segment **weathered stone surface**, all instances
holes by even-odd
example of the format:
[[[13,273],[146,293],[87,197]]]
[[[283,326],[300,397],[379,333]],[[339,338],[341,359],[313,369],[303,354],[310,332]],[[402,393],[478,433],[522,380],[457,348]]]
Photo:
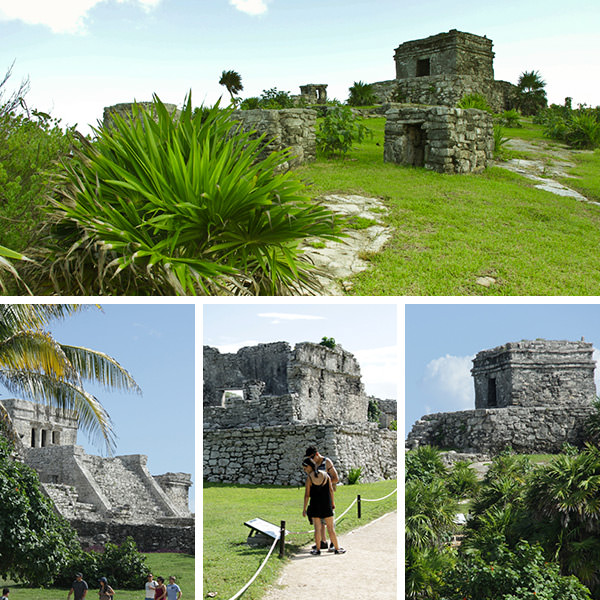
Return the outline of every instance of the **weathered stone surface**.
[[[285,341],[240,349],[236,354],[221,354],[214,348],[204,347],[204,476],[205,480],[244,484],[249,483],[299,485],[305,480],[300,466],[306,446],[316,445],[321,453],[333,459],[341,479],[346,478],[350,468],[363,466],[365,482],[396,476],[397,434],[367,421],[368,398],[364,392],[358,363],[352,354],[337,346],[332,349],[319,344],[301,343],[292,348]],[[386,427],[396,416],[396,401],[379,401],[383,416],[382,427]],[[245,392],[245,383],[250,380],[254,388],[265,391],[256,398]],[[232,389],[243,389],[244,397],[233,400],[224,393]],[[255,387],[258,380],[263,385]]]
[[[115,124],[111,115],[115,114],[127,120],[131,119],[134,104],[143,109],[151,112],[151,114],[155,115],[155,103],[153,102],[143,101],[145,102],[135,102],[121,103],[104,108],[103,117],[103,124],[106,129],[110,128]],[[179,116],[180,112],[175,104],[164,103],[164,105],[171,115]]]
[[[290,148],[290,157],[284,168],[296,166],[315,159],[316,155],[316,111],[309,109],[294,108],[296,109],[267,110],[263,109],[245,110],[234,111],[231,118],[240,122],[244,131],[254,131],[258,135],[266,134],[263,156],[266,156],[272,152]]]
[[[594,411],[592,403],[596,396],[596,389],[593,377],[595,363],[592,358],[593,348],[591,343],[580,342],[538,340],[530,341],[524,340],[479,352],[473,362],[472,373],[475,381],[476,409],[470,410],[426,415],[414,424],[407,438],[407,446],[412,448],[427,444],[456,449],[463,452],[495,454],[509,447],[518,452],[531,453],[555,453],[560,451],[564,443],[581,445],[584,440],[584,425],[587,418]]]
[[[454,30],[422,39],[410,41],[400,45],[395,51],[396,79],[373,83],[373,92],[381,103],[393,101],[420,104],[454,106],[466,95],[476,93],[483,95],[494,112],[500,112],[513,106],[517,87],[507,82],[494,80],[492,39]]]
[[[419,106],[400,104],[388,104],[385,113],[386,118],[384,152],[384,161],[407,165],[420,166],[443,173],[458,173],[479,172],[485,169],[489,160],[493,157],[493,119],[487,112],[474,109],[461,109],[445,107]]]
[[[193,529],[189,503],[189,489],[192,484],[190,473],[167,473],[153,477],[146,468],[147,459],[145,455],[129,455],[106,458],[86,454],[82,447],[75,445],[78,423],[73,414],[22,400],[8,399],[3,401],[23,444],[20,453],[24,462],[37,471],[43,491],[52,500],[57,511],[76,527],[83,522],[95,524],[88,526],[99,531],[107,531],[112,527],[124,532],[119,542],[129,535],[148,550],[167,544],[172,550],[176,549],[176,539],[186,540],[178,551],[193,551],[193,533],[175,534],[181,519],[187,519],[184,527]],[[151,525],[167,521],[172,539],[169,543],[160,540],[161,532]],[[108,541],[117,541],[109,536]]]

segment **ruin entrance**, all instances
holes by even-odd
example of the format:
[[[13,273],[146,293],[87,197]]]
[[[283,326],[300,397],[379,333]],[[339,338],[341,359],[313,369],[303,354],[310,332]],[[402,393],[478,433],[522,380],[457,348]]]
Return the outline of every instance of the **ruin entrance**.
[[[488,383],[488,407],[498,407],[497,396],[496,378],[489,378]]]
[[[424,59],[417,59],[416,77],[429,76],[430,74],[430,58]]]
[[[244,390],[241,388],[228,388],[222,390],[221,401],[221,406],[226,406],[229,402],[234,401],[240,401],[244,399]]]
[[[425,161],[425,149],[427,141],[426,133],[423,127],[424,123],[420,122],[421,123],[415,123],[407,124],[405,128],[406,144],[406,151],[405,164],[423,168]]]

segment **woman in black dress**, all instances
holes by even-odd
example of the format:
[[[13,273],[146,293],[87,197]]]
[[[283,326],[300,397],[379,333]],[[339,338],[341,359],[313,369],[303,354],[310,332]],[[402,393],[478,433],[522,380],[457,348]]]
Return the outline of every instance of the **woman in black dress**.
[[[318,470],[313,460],[309,458],[305,458],[302,464],[303,468],[307,475],[305,491],[303,516],[308,516],[315,529],[315,536],[316,548],[311,550],[311,554],[320,555],[321,529],[319,520],[324,521],[328,531],[330,539],[335,548],[335,554],[341,554],[346,553],[344,549],[339,547],[334,528],[333,509],[335,508],[334,501],[334,494],[331,479],[326,472]]]

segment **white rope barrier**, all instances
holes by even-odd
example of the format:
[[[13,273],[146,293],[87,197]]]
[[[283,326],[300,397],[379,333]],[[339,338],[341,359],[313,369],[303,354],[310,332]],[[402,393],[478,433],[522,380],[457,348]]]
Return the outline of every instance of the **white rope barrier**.
[[[386,499],[392,495],[397,492],[397,488],[389,494],[381,498],[377,499],[369,499],[361,498],[361,501],[369,502],[373,501],[372,502],[380,501]]]
[[[278,537],[274,541],[266,557],[252,578],[246,583],[244,587],[228,600],[237,600],[248,588],[254,581],[261,571],[271,555],[276,545],[280,541]],[[335,517],[335,522],[347,514],[350,509],[357,503],[357,498],[355,498],[345,511],[337,517]],[[397,492],[397,488],[389,494],[379,499],[367,499],[361,498],[361,501],[380,501],[386,499]],[[308,531],[300,532],[288,532],[288,535],[298,535],[312,533],[312,529]]]
[[[240,597],[253,582],[259,574],[269,558],[273,551],[276,545],[279,541],[278,537],[274,541],[266,557],[261,565],[257,571],[254,575],[240,591],[230,598],[230,600],[235,600]]]

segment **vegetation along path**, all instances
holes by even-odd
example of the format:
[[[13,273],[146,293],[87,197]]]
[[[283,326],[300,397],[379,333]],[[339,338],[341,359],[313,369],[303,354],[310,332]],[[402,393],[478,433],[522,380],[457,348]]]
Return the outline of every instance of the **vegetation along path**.
[[[321,596],[331,600],[356,600],[366,598],[376,598],[380,600],[397,600],[397,512],[391,512],[372,522],[339,537],[340,546],[347,550],[346,554],[340,555],[324,552],[319,556],[310,555],[310,545],[302,548],[300,552],[292,557],[290,563],[286,565],[278,581],[262,600],[307,600]]]

